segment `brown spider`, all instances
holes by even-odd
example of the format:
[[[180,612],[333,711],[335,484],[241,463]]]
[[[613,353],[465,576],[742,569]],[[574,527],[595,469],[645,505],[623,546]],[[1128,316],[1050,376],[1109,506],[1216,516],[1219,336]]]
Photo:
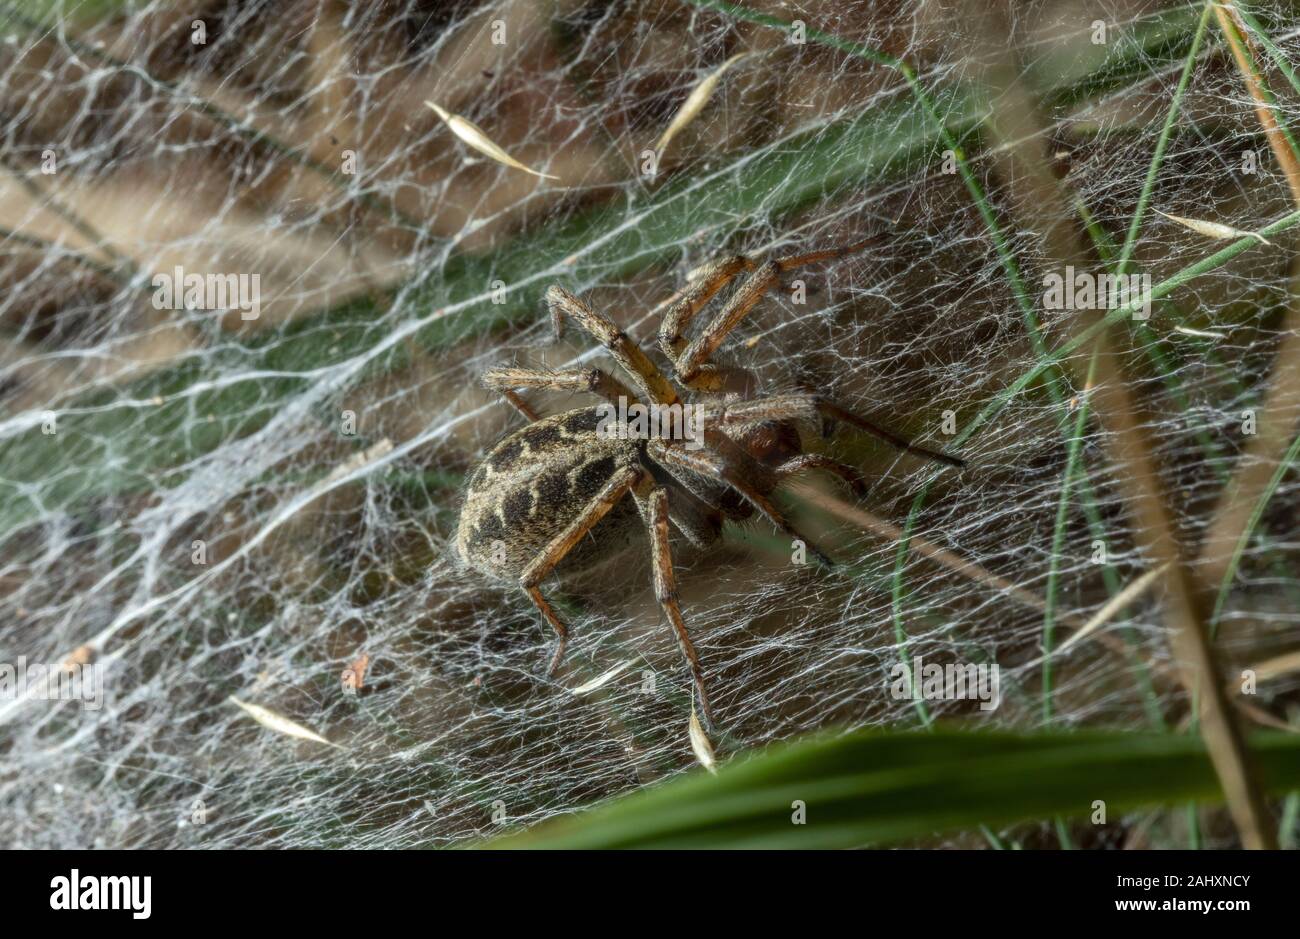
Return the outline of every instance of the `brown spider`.
[[[739,255],[712,264],[671,303],[659,327],[659,344],[677,382],[706,405],[703,444],[692,450],[675,438],[621,439],[598,432],[603,417],[620,400],[670,407],[682,403],[682,396],[632,339],[605,316],[559,286],[549,287],[546,297],[557,338],[567,315],[597,339],[636,386],[638,396],[601,368],[549,371],[497,367],[483,374],[484,386],[501,392],[531,423],[498,443],[471,475],[458,525],[457,550],[466,563],[496,578],[516,580],[559,636],[548,674],[556,673],[565,647],[568,630],[537,587],[563,559],[571,571],[593,564],[629,543],[643,524],[650,536],[656,597],[671,624],[690,670],[706,725],[714,722],[698,658],[679,609],[669,547],[669,523],[697,547],[718,539],[723,519],[745,519],[756,509],[783,532],[802,542],[827,564],[832,563],[786,521],[768,498],[785,478],[807,469],[823,469],[839,475],[861,495],[866,485],[859,471],[822,455],[804,454],[796,422],[821,420],[825,433],[835,421],[851,424],[901,449],[959,468],[965,464],[957,458],[912,445],[902,437],[809,393],[751,398],[752,380],[746,371],[708,362],[723,340],[785,272],[804,264],[841,257],[868,244],[860,243],[761,263]],[[591,392],[611,402],[541,418],[515,393],[518,388],[552,388]],[[683,334],[693,317],[741,271],[749,275],[696,338],[688,343]]]

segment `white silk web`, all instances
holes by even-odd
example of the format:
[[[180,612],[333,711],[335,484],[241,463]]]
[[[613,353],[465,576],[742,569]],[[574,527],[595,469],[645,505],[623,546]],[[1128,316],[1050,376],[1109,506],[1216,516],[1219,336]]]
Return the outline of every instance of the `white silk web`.
[[[1283,465],[1295,433],[1294,199],[1221,30],[1199,4],[1041,0],[1011,4],[703,0],[126,2],[0,4],[0,278],[0,663],[88,663],[102,670],[104,703],[0,699],[0,798],[8,847],[446,846],[539,821],[691,768],[689,678],[653,597],[646,549],[617,558],[596,582],[547,587],[573,630],[564,670],[545,678],[552,637],[524,596],[458,565],[451,550],[463,477],[519,416],[477,383],[492,364],[566,367],[603,358],[573,328],[554,346],[540,295],[553,282],[588,297],[654,354],[659,307],[699,265],[726,253],[793,253],[873,238],[862,253],[792,273],[729,337],[724,355],[759,374],[765,392],[814,389],[925,444],[967,457],[964,473],[925,464],[846,428],[809,446],[862,468],[873,485],[862,502],[816,473],[780,504],[841,563],[835,572],[792,562],[791,544],[760,520],[734,527],[707,552],[676,544],[682,605],[712,687],[723,759],[817,728],[964,721],[988,725],[1176,728],[1188,710],[1170,655],[1161,594],[1138,590],[1076,647],[1053,652],[1151,568],[1134,534],[1115,431],[1086,388],[1093,342],[1077,342],[1086,314],[1044,308],[1044,275],[1065,271],[1051,198],[1067,209],[1070,237],[1093,273],[1123,257],[1161,291],[1145,321],[1120,316],[1111,335],[1184,550],[1197,558],[1210,532],[1249,528],[1238,557],[1214,567],[1216,649],[1229,676],[1292,651],[1300,618],[1298,481]],[[999,665],[1000,707],[892,695],[894,667],[914,661]],[[1269,40],[1252,42],[1278,123],[1300,127],[1300,96],[1276,61],[1300,58],[1300,23],[1291,4],[1244,6]],[[1281,666],[1261,676],[1253,720],[1287,721],[1299,701],[1296,672]],[[1206,223],[1268,234],[1229,257]],[[704,80],[726,67],[657,156],[655,145]],[[159,306],[159,284],[184,286],[190,273],[206,288]],[[532,392],[533,406],[552,412],[588,399]],[[1177,820],[1153,829],[1178,845]],[[491,147],[552,180],[503,163]]]

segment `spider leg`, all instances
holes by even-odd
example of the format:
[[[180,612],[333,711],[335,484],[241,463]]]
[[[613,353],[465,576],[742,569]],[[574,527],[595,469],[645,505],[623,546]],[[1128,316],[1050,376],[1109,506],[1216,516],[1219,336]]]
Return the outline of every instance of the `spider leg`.
[[[550,388],[593,393],[617,405],[619,397],[624,396],[629,402],[636,401],[630,391],[618,381],[599,368],[550,371],[498,366],[483,373],[481,380],[484,387],[500,391],[504,397],[531,421],[536,421],[538,416],[513,389],[522,388]]]
[[[656,486],[650,493],[648,500],[649,506],[646,522],[651,541],[655,595],[676,635],[680,650],[690,670],[706,728],[712,728],[713,717],[699,659],[681,613],[677,594],[669,541],[668,523],[669,519],[667,490]]]
[[[866,495],[868,487],[864,477],[856,468],[822,455],[814,454],[801,454],[777,466],[775,470],[778,477],[784,479],[809,469],[822,469],[835,474],[842,478],[860,498]]]
[[[578,297],[555,284],[546,291],[546,299],[554,324],[558,327],[565,315],[573,319],[602,345],[643,393],[646,400],[653,403],[670,404],[678,403],[679,397],[670,383],[633,340],[607,317],[593,309]]]
[[[778,281],[780,270],[777,261],[769,260],[756,267],[731,296],[700,333],[674,361],[675,372],[682,382],[689,384],[696,379],[708,359],[731,331]]]
[[[846,245],[771,260],[758,264],[748,259],[729,259],[711,268],[701,280],[698,303],[693,303],[694,295],[689,292],[668,315],[661,330],[661,345],[672,361],[678,378],[689,386],[702,372],[707,361],[729,334],[778,280],[781,274],[807,264],[839,258],[862,249],[877,240],[872,238]],[[742,270],[751,271],[750,275],[714,316],[699,335],[682,351],[674,345],[686,323],[715,293]]]
[[[800,255],[795,255],[777,259],[776,262],[782,273],[808,264],[828,260],[835,260],[857,252],[879,241],[881,236],[874,236],[853,243],[810,252]]]
[[[966,460],[948,454],[915,445],[902,436],[867,419],[846,410],[832,403],[818,399],[817,404],[818,411],[825,417],[833,421],[842,421],[863,430],[901,450],[959,469],[966,467]]]
[[[661,438],[655,438],[648,442],[648,452],[655,461],[678,466],[699,474],[719,479],[739,492],[780,530],[792,538],[803,542],[813,554],[827,567],[834,567],[834,562],[809,539],[793,528],[780,512],[762,493],[774,487],[777,479],[773,471],[751,460],[740,451],[724,456],[706,449],[692,452],[670,444]],[[749,480],[748,475],[759,476],[759,480]]]
[[[559,635],[559,645],[548,669],[548,676],[554,675],[560,663],[569,631],[536,587],[573,548],[646,474],[639,466],[626,466],[615,473],[575,519],[559,533],[523,571],[518,583]]]
[[[666,312],[660,324],[658,336],[661,350],[675,364],[686,343],[683,333],[696,314],[724,287],[742,271],[753,270],[754,264],[749,258],[738,255],[708,264]]]
[[[540,415],[517,393],[509,388],[501,389],[502,395],[508,403],[530,423],[536,422],[540,419]]]
[[[720,535],[722,522],[722,513],[688,488],[670,472],[663,468],[656,467],[649,470],[652,478],[642,481],[642,487],[652,484],[667,491],[670,499],[669,521],[685,539],[697,548],[704,548],[714,543]],[[648,508],[643,493],[637,492],[637,502],[643,518],[648,518]],[[655,469],[663,470],[656,474]]]
[[[819,417],[833,421],[842,421],[863,430],[901,450],[956,468],[963,468],[966,464],[963,459],[912,444],[909,440],[867,419],[854,414],[815,395],[803,394],[791,394],[727,404],[711,419],[720,424],[748,423],[759,421],[791,419],[805,419],[814,420]]]
[[[553,677],[559,666],[567,644],[568,630],[566,626],[537,588],[525,588],[525,592],[554,629],[558,637],[557,647],[547,671],[547,677]]]

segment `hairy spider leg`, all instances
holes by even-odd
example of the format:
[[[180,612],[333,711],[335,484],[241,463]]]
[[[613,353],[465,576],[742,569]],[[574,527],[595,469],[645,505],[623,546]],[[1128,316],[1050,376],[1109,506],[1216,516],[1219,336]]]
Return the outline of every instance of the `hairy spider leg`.
[[[647,499],[648,509],[645,519],[652,546],[652,562],[655,595],[674,632],[682,655],[690,671],[706,729],[712,729],[714,720],[699,658],[681,613],[675,582],[668,532],[669,515],[668,504],[668,489],[657,487],[652,488]]]
[[[717,384],[705,369],[707,361],[729,334],[778,280],[780,274],[810,263],[840,258],[865,248],[878,239],[871,238],[850,244],[761,262],[738,255],[709,266],[700,277],[696,286],[687,290],[680,300],[669,309],[661,323],[659,338],[661,348],[673,363],[676,376],[685,386],[701,390],[717,390]],[[743,270],[751,274],[711,319],[698,336],[687,345],[682,334],[693,317],[729,282]]]
[[[742,271],[753,270],[754,262],[741,254],[708,263],[680,294],[677,300],[669,307],[661,321],[658,334],[660,348],[668,359],[675,362],[687,343],[683,334],[696,314],[727,284]]]
[[[559,533],[523,571],[518,583],[558,634],[558,646],[548,669],[548,676],[553,676],[559,667],[567,641],[568,629],[539,591],[537,586],[592,528],[647,474],[640,466],[626,466],[614,473],[605,485],[574,520]]]
[[[811,539],[797,532],[763,493],[772,489],[777,480],[772,470],[759,464],[737,447],[735,453],[724,457],[707,447],[696,451],[687,451],[660,438],[650,440],[647,448],[651,458],[659,462],[680,467],[702,475],[720,480],[738,492],[774,525],[791,538],[803,542],[811,553],[827,567],[835,567],[834,563]],[[748,477],[768,475],[768,480],[760,481]]]
[[[538,414],[521,399],[514,389],[533,388],[585,391],[595,394],[616,405],[621,395],[630,402],[636,399],[626,387],[600,368],[553,370],[539,370],[509,367],[495,367],[483,373],[480,381],[488,389],[500,391],[505,398],[531,422],[539,419]]]
[[[773,420],[821,418],[848,423],[888,443],[896,448],[939,463],[958,468],[966,467],[963,459],[915,445],[902,436],[819,397],[807,394],[789,394],[727,404],[713,417],[713,421],[722,425]]]
[[[520,578],[520,586],[557,633],[558,643],[547,672],[548,676],[554,676],[563,658],[569,630],[537,586],[590,530],[622,499],[631,493],[635,495],[641,508],[651,542],[655,594],[673,630],[681,652],[689,669],[706,725],[712,728],[713,716],[699,658],[682,616],[677,596],[668,535],[668,490],[654,483],[653,476],[641,467],[630,466],[616,473],[576,519],[567,526],[526,568]]]
[[[555,284],[546,291],[546,299],[554,324],[561,324],[563,315],[572,318],[601,344],[644,395],[649,402],[667,405],[679,403],[679,396],[671,384],[634,341],[611,320],[588,305],[578,297]]]
[[[776,475],[783,480],[808,470],[821,469],[839,476],[853,491],[859,497],[864,497],[868,489],[867,483],[860,471],[849,465],[818,454],[801,454],[786,461],[775,468]]]

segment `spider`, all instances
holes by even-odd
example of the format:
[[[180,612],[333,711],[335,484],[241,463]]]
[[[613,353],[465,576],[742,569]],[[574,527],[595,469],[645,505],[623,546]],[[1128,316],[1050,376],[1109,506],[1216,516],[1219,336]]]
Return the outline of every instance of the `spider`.
[[[913,445],[901,436],[811,393],[753,396],[753,378],[746,370],[709,361],[726,337],[786,272],[806,264],[839,258],[870,243],[861,243],[764,261],[736,255],[711,264],[669,304],[658,331],[659,348],[670,363],[676,387],[631,338],[604,315],[556,284],[547,289],[546,300],[557,339],[569,317],[600,343],[634,385],[635,392],[601,368],[550,371],[503,367],[484,372],[483,386],[499,392],[531,423],[498,442],[470,476],[458,523],[457,551],[466,564],[495,578],[517,582],[559,637],[547,676],[557,673],[569,631],[538,587],[563,560],[568,571],[588,567],[628,545],[642,528],[649,534],[655,593],[690,671],[699,709],[707,727],[715,723],[698,656],[679,608],[670,550],[669,523],[691,543],[702,548],[718,540],[724,519],[742,520],[757,512],[828,565],[833,562],[790,525],[769,499],[777,487],[794,474],[819,468],[839,476],[861,496],[867,488],[858,470],[822,455],[803,453],[798,423],[820,421],[825,435],[839,422],[857,427],[900,449],[953,467],[965,466],[961,459]],[[703,446],[664,436],[612,438],[600,422],[619,401],[665,406],[681,405],[684,397],[704,408]],[[608,402],[541,418],[516,392],[525,387],[590,392]],[[692,341],[683,335],[694,317],[729,283],[744,272],[748,275]]]

